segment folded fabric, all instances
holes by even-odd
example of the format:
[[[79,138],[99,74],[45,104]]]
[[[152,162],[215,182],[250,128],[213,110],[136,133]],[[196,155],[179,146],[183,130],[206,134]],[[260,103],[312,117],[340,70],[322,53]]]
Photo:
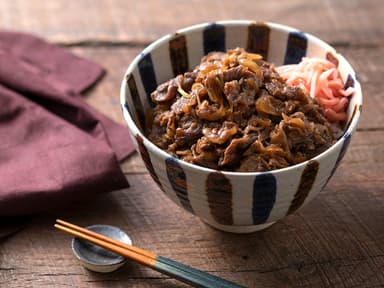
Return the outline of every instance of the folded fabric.
[[[108,118],[88,105],[81,97],[80,93],[95,83],[104,73],[103,69],[97,64],[81,58],[63,49],[31,35],[0,30],[0,219],[7,219],[11,216],[27,215],[53,208],[73,200],[92,196],[96,194],[128,187],[128,183],[118,163],[133,151],[133,146],[126,128]]]

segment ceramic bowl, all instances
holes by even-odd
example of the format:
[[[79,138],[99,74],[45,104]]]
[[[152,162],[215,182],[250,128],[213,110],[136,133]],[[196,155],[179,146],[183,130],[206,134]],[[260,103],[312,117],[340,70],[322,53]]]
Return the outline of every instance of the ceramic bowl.
[[[103,273],[113,272],[122,266],[126,263],[126,258],[120,255],[116,254],[98,246],[84,240],[75,237],[72,241],[72,250],[74,254],[84,267],[91,271]],[[104,235],[128,244],[132,246],[132,241],[130,237],[123,231],[116,227],[108,225],[92,225],[92,226],[85,227],[90,230]]]
[[[182,29],[173,34],[164,36],[147,47],[135,58],[126,71],[121,88],[121,105],[126,122],[137,149],[153,179],[164,193],[179,206],[192,213],[205,222],[221,230],[239,233],[251,232],[264,229],[307,204],[321,191],[330,179],[346,151],[352,135],[356,128],[362,108],[362,91],[353,69],[346,59],[327,43],[311,35],[283,25],[250,21],[223,21],[212,23],[205,23]],[[226,51],[240,46],[251,52],[259,53],[268,61],[276,65],[298,63],[303,56],[337,59],[339,71],[344,82],[354,87],[356,91],[349,104],[348,111],[348,119],[344,133],[338,141],[326,151],[308,161],[287,168],[266,172],[245,173],[217,171],[184,162],[173,157],[157,147],[144,136],[146,111],[154,106],[149,95],[160,84],[179,74],[192,69],[199,64],[201,57],[211,51]]]

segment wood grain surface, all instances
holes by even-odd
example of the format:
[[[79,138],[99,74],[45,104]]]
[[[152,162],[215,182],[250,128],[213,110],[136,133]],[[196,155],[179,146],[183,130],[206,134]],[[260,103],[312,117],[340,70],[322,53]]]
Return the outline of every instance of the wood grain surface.
[[[384,287],[384,48],[384,27],[381,23],[384,12],[382,1],[374,0],[306,1],[302,0],[284,1],[204,1],[200,0],[178,1],[79,0],[75,1],[1,0],[0,5],[0,28],[33,33],[65,47],[77,54],[102,64],[108,72],[98,85],[87,93],[85,100],[118,122],[124,124],[119,105],[119,90],[122,77],[130,61],[149,43],[159,37],[191,24],[224,19],[252,19],[276,22],[293,26],[317,36],[334,45],[351,63],[357,72],[363,88],[364,102],[362,118],[345,157],[333,178],[319,196],[305,207],[264,231],[258,233],[239,235],[217,231],[176,206],[162,193],[150,177],[138,155],[134,154],[121,164],[131,185],[129,189],[113,192],[85,202],[79,202],[27,219],[24,228],[14,235],[0,241],[0,287],[188,287],[159,273],[129,262],[122,269],[110,274],[93,273],[83,268],[72,254],[70,244],[71,237],[52,228],[57,217],[84,226],[100,223],[118,226],[129,234],[136,245],[164,256],[250,287]]]

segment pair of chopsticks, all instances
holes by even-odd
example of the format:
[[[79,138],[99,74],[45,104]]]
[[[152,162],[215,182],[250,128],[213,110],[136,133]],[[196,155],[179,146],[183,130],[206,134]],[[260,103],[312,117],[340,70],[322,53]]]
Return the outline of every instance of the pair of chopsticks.
[[[58,218],[54,227],[108,250],[151,268],[162,273],[195,287],[210,288],[238,288],[245,287],[213,275],[172,260],[168,258],[157,255],[149,251],[121,242],[100,234],[78,226],[59,219]]]

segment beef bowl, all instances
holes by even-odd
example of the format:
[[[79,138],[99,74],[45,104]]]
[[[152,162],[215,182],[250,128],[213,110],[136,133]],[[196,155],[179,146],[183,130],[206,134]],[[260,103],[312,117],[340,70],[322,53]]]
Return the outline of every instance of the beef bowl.
[[[162,191],[177,205],[195,215],[208,224],[220,230],[237,233],[247,233],[264,229],[307,204],[322,190],[334,173],[345,153],[358,123],[362,106],[362,91],[353,69],[346,59],[328,44],[314,36],[290,27],[272,23],[237,20],[194,25],[165,36],[146,47],[128,67],[121,85],[121,106],[129,131],[149,173]],[[307,68],[299,68],[304,58],[313,64],[331,63],[329,70],[307,72]],[[305,83],[299,73],[304,73],[312,84]],[[330,96],[328,92],[336,86],[339,92]],[[313,99],[323,92],[323,99]],[[293,80],[289,80],[290,75],[296,75]]]

